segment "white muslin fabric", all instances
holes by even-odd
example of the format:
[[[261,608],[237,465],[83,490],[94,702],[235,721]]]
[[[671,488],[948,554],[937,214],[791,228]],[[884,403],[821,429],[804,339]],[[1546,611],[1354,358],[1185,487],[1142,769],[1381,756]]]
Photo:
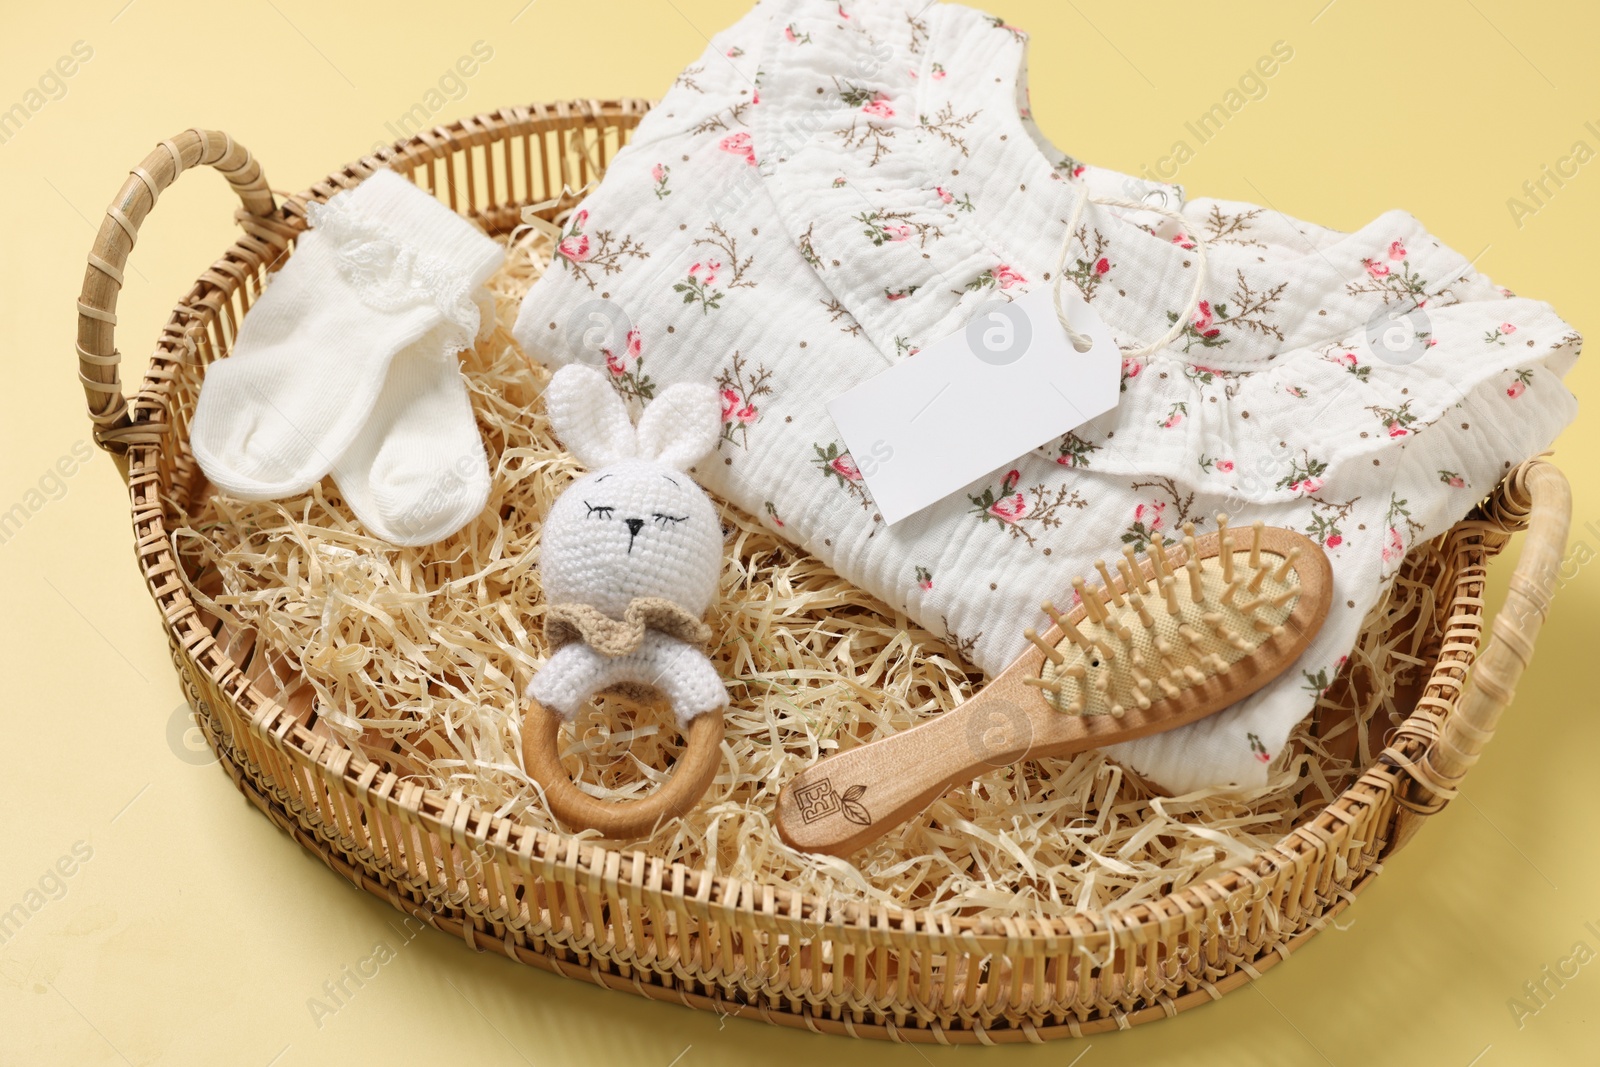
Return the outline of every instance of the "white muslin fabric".
[[[1047,625],[1038,605],[1100,559],[1227,511],[1236,527],[1258,520],[1303,531],[1323,546],[1333,565],[1336,600],[1326,624],[1295,667],[1253,696],[1202,723],[1115,747],[1112,754],[1169,789],[1261,784],[1292,729],[1331,681],[1411,545],[1449,529],[1516,463],[1545,449],[1576,412],[1562,381],[1582,340],[1548,305],[1501,290],[1401,210],[1344,234],[1247,203],[1185,197],[1182,189],[1083,164],[1050,145],[1028,116],[1024,32],[970,7],[875,0],[834,4],[765,0],[684,71],[565,227],[553,265],[527,295],[514,333],[529,352],[554,365],[587,362],[603,369],[619,394],[644,403],[670,383],[715,378],[722,396],[722,435],[715,454],[695,468],[702,482],[936,633],[992,676],[1024,650],[1023,629]],[[965,326],[980,304],[1055,283],[1062,242],[1070,248],[1061,269],[1128,351],[1180,332],[1160,350],[1124,359],[1118,407],[893,527],[884,525],[825,407],[832,397]],[[1098,199],[1175,208],[1178,218]]]

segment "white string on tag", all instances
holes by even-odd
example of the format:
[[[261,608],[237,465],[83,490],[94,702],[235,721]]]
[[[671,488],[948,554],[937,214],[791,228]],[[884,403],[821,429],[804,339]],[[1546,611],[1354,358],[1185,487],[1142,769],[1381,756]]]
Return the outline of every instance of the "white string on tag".
[[[1089,195],[1087,184],[1079,181],[1079,195],[1073,210],[1056,264],[1052,292],[1055,311],[1074,348],[1080,352],[1087,352],[1092,346],[1092,339],[1074,329],[1061,306],[1061,288],[1065,275],[1064,268],[1080,222],[1089,201],[1104,206],[1156,213],[1185,225],[1188,220],[1180,213],[1171,209],[1114,197],[1093,197]],[[1189,235],[1196,263],[1195,283],[1185,309],[1161,338],[1146,345],[1122,348],[1124,355],[1134,357],[1149,355],[1167,346],[1181,335],[1198,309],[1206,273],[1206,241],[1198,235]]]

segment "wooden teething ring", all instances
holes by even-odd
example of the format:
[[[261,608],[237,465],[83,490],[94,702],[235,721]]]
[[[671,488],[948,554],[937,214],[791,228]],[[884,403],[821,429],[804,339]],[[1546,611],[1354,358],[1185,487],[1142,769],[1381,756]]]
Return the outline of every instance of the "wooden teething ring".
[[[570,780],[559,756],[559,732],[564,720],[530,699],[524,719],[523,736],[524,765],[531,777],[542,786],[550,809],[566,826],[596,829],[609,839],[632,839],[646,836],[660,823],[689,812],[704,795],[720,766],[724,721],[720,709],[696,715],[687,728],[687,744],[668,780],[649,796],[641,800],[606,801],[583,792]]]

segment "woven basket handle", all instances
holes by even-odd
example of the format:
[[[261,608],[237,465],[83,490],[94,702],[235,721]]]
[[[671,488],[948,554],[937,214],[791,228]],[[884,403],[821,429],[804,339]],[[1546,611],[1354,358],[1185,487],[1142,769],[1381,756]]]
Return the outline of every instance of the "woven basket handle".
[[[184,170],[203,163],[223,173],[243,203],[240,221],[274,219],[279,212],[262,171],[248,151],[223,132],[191,129],[163,142],[134,169],[109,207],[90,253],[78,306],[77,353],[79,372],[97,444],[118,457],[132,444],[154,442],[163,428],[133,421],[121,387],[119,372],[120,354],[114,345],[116,307],[125,265],[141,225],[159,197]],[[288,235],[282,228],[246,225],[249,231],[276,246],[287,247]],[[162,343],[182,348],[185,339],[168,335]]]
[[[1474,664],[1454,711],[1446,716],[1426,752],[1414,763],[1395,758],[1395,749],[1387,750],[1388,761],[1406,766],[1412,778],[1394,847],[1404,844],[1423,820],[1448,802],[1489,741],[1521,675],[1530,662],[1538,634],[1548,614],[1551,599],[1562,583],[1561,570],[1571,522],[1572,498],[1568,481],[1557,467],[1540,458],[1515,467],[1485,509],[1484,527],[1494,536],[1527,530],[1519,562],[1511,577],[1506,601],[1491,623],[1491,638]]]

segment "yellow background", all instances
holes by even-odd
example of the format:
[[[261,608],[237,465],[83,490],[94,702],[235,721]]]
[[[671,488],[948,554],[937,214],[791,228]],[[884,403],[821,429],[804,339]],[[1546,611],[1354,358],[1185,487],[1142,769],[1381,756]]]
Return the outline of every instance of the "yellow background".
[[[1044,1049],[912,1049],[811,1036],[612,994],[468,950],[430,929],[408,941],[395,910],[344,883],[249,807],[221,772],[183,746],[180,695],[159,622],[133,561],[126,495],[110,461],[97,454],[0,549],[0,669],[8,683],[0,764],[0,911],[10,907],[80,840],[93,855],[0,951],[0,1064],[513,1063],[726,1064],[794,1058],[844,1063],[1319,1064],[1555,1064],[1596,1062],[1600,961],[1586,966],[1519,1028],[1506,1003],[1581,941],[1600,951],[1595,785],[1600,729],[1593,714],[1600,570],[1582,565],[1561,591],[1530,676],[1461,799],[1436,818],[1340,922],[1262,981],[1172,1021]],[[1043,129],[1068,152],[1128,171],[1154,162],[1279,39],[1295,56],[1177,175],[1190,192],[1248,200],[1348,230],[1392,206],[1406,207],[1503,285],[1549,300],[1580,330],[1594,336],[1600,163],[1590,163],[1518,227],[1506,202],[1581,139],[1600,150],[1600,19],[1594,5],[1483,0],[1105,4],[1010,0],[996,11],[1032,32],[1032,99]],[[0,512],[19,500],[89,432],[72,362],[75,299],[92,236],[111,194],[156,141],[193,124],[228,130],[258,155],[276,189],[297,190],[367,149],[479,39],[495,53],[437,120],[523,101],[658,94],[747,0],[335,4],[325,0],[7,2],[0,37],[0,108],[15,102],[78,40],[95,54],[0,150],[0,335],[4,353]],[[216,175],[198,173],[166,195],[141,235],[123,295],[120,341],[135,380],[165,313],[232,237],[232,196]],[[1578,489],[1574,537],[1600,549],[1593,417],[1564,436],[1557,457]],[[306,1000],[385,941],[394,956],[337,1014],[314,1021]],[[1585,401],[1596,395],[1593,355],[1568,380]]]

